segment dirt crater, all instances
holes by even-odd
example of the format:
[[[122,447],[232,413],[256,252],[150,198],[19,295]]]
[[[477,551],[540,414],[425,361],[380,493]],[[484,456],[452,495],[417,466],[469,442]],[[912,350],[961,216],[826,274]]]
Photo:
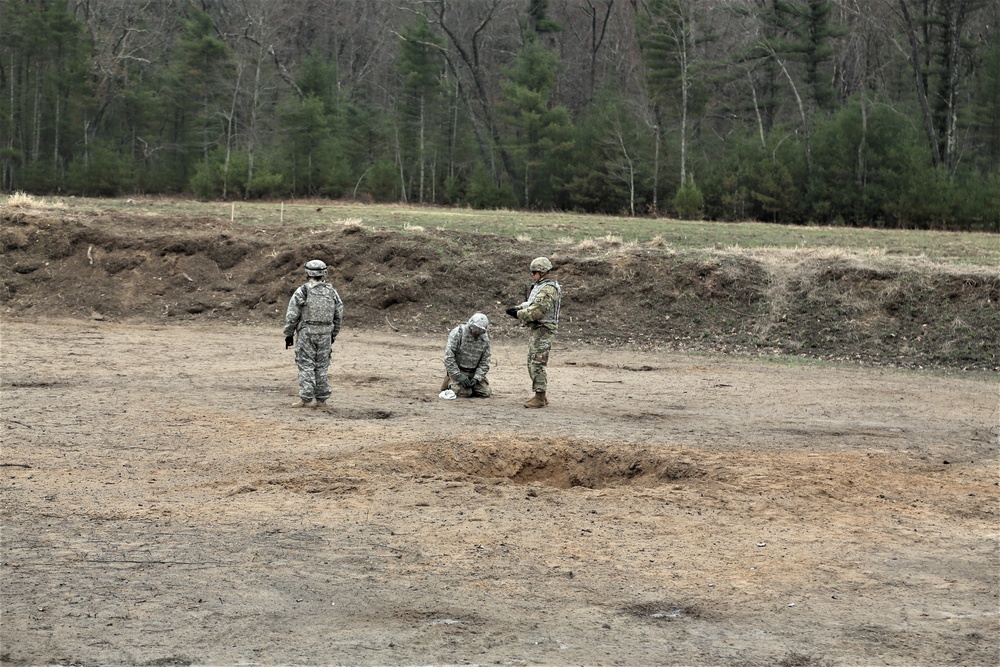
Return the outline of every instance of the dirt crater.
[[[644,448],[613,446],[561,439],[551,442],[530,440],[439,447],[426,453],[426,459],[445,474],[458,474],[477,479],[502,478],[519,485],[538,484],[563,490],[578,487],[593,489],[628,486],[650,487],[686,479],[703,477],[706,473],[693,463],[668,453],[657,453]]]

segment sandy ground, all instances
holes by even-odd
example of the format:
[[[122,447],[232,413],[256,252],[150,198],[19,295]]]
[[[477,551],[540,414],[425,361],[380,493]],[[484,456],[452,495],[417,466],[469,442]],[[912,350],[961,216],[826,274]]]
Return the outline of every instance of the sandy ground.
[[[494,341],[493,399],[439,401],[443,339],[346,330],[335,345],[331,408],[296,411],[294,361],[276,329],[224,326],[161,326],[7,318],[2,324],[2,649],[3,665],[444,665],[931,665],[994,666],[1000,663],[1000,562],[998,558],[1000,385],[996,377],[936,374],[567,346],[557,340],[550,369],[550,408],[527,411],[526,339]]]

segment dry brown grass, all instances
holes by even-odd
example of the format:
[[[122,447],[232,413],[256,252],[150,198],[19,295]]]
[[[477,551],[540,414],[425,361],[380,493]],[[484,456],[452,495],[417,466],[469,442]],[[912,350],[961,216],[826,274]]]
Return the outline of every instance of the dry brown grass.
[[[10,207],[24,210],[35,209],[44,209],[65,208],[64,204],[58,203],[50,204],[41,199],[25,193],[22,191],[16,191],[8,197],[6,205]]]

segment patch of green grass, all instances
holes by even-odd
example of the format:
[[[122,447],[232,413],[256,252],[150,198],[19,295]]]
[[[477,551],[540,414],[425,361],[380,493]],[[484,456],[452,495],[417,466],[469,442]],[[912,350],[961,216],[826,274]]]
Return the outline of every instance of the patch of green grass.
[[[54,198],[74,209],[126,209],[170,215],[210,217],[255,227],[269,227],[279,225],[318,227],[350,224],[412,231],[444,229],[515,237],[535,243],[580,242],[592,239],[618,239],[624,243],[652,244],[677,249],[781,248],[786,249],[827,248],[889,256],[922,257],[935,261],[994,266],[1000,263],[1000,236],[990,233],[780,225],[754,222],[736,223],[621,217],[551,212],[528,212],[359,203],[324,200],[281,202],[206,202],[168,198],[114,199]]]

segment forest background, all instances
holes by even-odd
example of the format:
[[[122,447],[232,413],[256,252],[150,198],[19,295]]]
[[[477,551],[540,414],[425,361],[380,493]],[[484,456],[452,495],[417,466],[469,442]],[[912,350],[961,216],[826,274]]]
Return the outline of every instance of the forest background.
[[[6,191],[95,195],[191,193],[203,199],[342,198],[368,201],[794,223],[1000,231],[1000,4],[992,0],[150,0],[4,0],[0,7],[0,188]]]

